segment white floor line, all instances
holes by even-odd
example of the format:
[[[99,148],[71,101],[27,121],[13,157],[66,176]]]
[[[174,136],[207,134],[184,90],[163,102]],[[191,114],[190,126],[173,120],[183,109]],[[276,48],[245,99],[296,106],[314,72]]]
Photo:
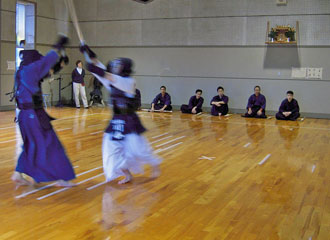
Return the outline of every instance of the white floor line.
[[[51,183],[53,184],[46,185],[40,188],[36,189],[33,190],[22,194],[15,197],[17,199],[22,198],[26,196],[42,190],[50,187],[56,185],[56,183]]]
[[[314,173],[316,166],[317,165],[313,165],[312,168],[312,173]]]
[[[268,154],[263,160],[258,163],[260,165],[264,164],[271,155],[272,154]]]
[[[74,169],[79,167],[80,166],[75,166],[73,167]]]
[[[182,136],[177,138],[176,138],[164,143],[158,145],[155,147],[160,147],[167,144],[175,141],[181,139],[185,137],[186,136]]]
[[[67,130],[71,130],[73,128],[63,128],[65,129],[60,129],[56,131],[58,132]]]
[[[3,143],[13,142],[17,140],[15,139],[11,140],[5,141],[0,142],[0,144]]]
[[[54,195],[61,192],[65,191],[72,188],[73,187],[66,187],[64,188],[63,188],[48,194],[40,197],[38,198],[37,199],[37,200],[41,200]],[[97,175],[84,180],[77,183],[77,185],[79,185],[86,182],[101,176],[101,175],[105,175],[102,173]]]
[[[154,153],[156,154],[167,150],[179,145],[183,143],[184,142],[180,142],[178,143],[165,148],[157,149]]]
[[[171,135],[166,137],[165,137],[161,139],[159,139],[149,143],[149,144],[153,144],[161,141],[169,138],[174,137]]]
[[[153,139],[161,137],[165,135],[166,135],[170,134],[168,132],[157,136],[150,137]]]
[[[79,185],[83,183],[88,182],[88,181],[96,178],[104,175],[104,173],[100,173],[102,174],[99,174],[95,176],[89,178],[81,181],[76,184]]]
[[[250,145],[252,144],[249,142],[243,146],[245,147],[243,148],[246,148]]]
[[[101,167],[97,167],[90,170],[84,172],[76,175],[76,177],[78,177],[86,174],[93,171],[103,168],[103,166],[99,166]]]
[[[31,191],[24,193],[15,197],[16,199],[21,198],[34,193],[39,191],[50,187],[56,185],[56,181],[55,183],[50,184],[37,189],[35,189]],[[102,165],[101,167],[97,167],[93,169],[86,171],[76,175],[76,177],[83,175],[96,170],[102,168]]]
[[[107,183],[106,181],[99,183],[88,188],[87,189],[88,191],[96,188]]]
[[[101,133],[105,132],[104,131],[104,130],[100,131],[99,131],[88,134],[91,135],[95,135]]]
[[[202,156],[198,159],[202,160],[206,159],[204,160],[210,160],[211,161],[215,159],[215,157],[212,157]]]

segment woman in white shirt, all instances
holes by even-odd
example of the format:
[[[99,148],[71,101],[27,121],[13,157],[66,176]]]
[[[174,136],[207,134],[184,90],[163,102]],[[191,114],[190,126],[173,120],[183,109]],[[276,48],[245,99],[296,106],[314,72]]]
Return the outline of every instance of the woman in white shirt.
[[[83,102],[84,108],[88,108],[88,106],[85,89],[85,84],[84,79],[85,75],[85,71],[83,68],[83,64],[81,60],[78,60],[76,63],[76,67],[73,71],[72,74],[73,90],[75,99],[75,103],[77,108],[80,108],[79,92],[81,96]]]

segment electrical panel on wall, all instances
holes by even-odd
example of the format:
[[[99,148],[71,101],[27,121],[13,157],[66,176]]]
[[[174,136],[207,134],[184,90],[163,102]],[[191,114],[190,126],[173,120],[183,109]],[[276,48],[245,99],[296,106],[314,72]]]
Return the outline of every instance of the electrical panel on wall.
[[[322,76],[323,68],[307,68],[307,78],[310,79],[322,79]]]
[[[287,5],[287,0],[276,0],[276,4],[279,5]]]
[[[292,68],[291,77],[291,78],[304,79],[313,79],[320,80],[322,79],[323,69],[324,68]]]

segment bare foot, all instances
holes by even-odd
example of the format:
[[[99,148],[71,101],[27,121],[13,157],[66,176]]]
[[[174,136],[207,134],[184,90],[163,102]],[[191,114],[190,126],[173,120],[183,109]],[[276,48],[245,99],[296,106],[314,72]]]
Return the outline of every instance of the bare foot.
[[[16,183],[16,185],[21,186],[29,186],[33,185],[33,183],[25,179],[22,175],[23,174],[17,173],[19,172],[14,172],[11,178],[12,181]]]
[[[129,170],[125,169],[127,170],[123,170],[124,174],[125,174],[125,178],[124,179],[119,181],[118,184],[124,184],[132,181],[132,177],[133,178]]]
[[[151,179],[152,178],[158,178],[160,175],[160,170],[159,165],[154,165],[152,169]]]
[[[122,180],[118,181],[118,184],[122,185],[123,184],[131,182],[132,178],[130,177],[126,177]]]
[[[69,181],[59,180],[58,180],[55,186],[58,187],[73,187],[78,185]]]

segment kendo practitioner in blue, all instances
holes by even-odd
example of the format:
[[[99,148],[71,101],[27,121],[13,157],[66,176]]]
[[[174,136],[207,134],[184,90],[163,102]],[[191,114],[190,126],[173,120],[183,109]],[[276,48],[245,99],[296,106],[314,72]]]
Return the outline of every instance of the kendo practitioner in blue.
[[[16,102],[20,112],[18,116],[18,122],[23,141],[23,150],[19,157],[15,171],[11,178],[17,185],[31,185],[32,183],[24,178],[22,174],[30,176],[36,183],[45,182],[57,181],[57,186],[69,187],[75,185],[69,181],[76,177],[72,166],[50,122],[55,119],[47,114],[43,108],[43,104],[41,85],[43,78],[47,77],[51,73],[55,73],[62,69],[64,63],[68,64],[68,59],[64,50],[64,45],[69,41],[63,35],[53,47],[56,51],[52,50],[43,56],[36,50],[23,50],[22,55],[22,61],[15,77]]]

